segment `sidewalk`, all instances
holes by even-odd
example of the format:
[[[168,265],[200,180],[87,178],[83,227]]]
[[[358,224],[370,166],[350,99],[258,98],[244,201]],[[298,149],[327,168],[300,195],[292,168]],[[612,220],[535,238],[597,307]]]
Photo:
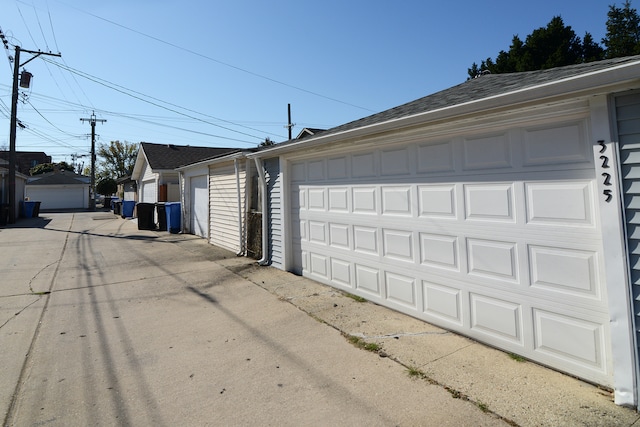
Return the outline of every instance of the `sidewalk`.
[[[369,302],[361,302],[333,288],[269,267],[258,267],[254,261],[217,248],[194,236],[137,230],[135,221],[125,220],[108,213],[64,213],[26,220],[0,231],[0,267],[4,277],[0,284],[0,361],[4,369],[0,379],[0,402],[6,425],[28,425],[47,422],[53,425],[316,425],[407,425],[640,426],[640,416],[633,410],[614,405],[610,392],[494,349]]]

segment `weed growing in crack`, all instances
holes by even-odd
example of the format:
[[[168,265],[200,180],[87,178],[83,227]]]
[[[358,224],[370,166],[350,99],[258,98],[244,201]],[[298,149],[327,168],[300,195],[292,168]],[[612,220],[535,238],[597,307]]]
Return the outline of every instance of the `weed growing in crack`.
[[[357,302],[366,302],[368,301],[364,298],[347,292],[344,292],[344,295],[347,297],[352,299]]]

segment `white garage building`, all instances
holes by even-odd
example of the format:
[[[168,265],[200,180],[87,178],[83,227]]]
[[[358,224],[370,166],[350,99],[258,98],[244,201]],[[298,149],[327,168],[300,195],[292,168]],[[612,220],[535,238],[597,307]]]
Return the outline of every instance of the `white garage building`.
[[[300,140],[280,144],[250,155],[264,174],[263,212],[268,212],[263,261],[327,284],[587,380],[613,388],[617,404],[638,405],[638,302],[636,217],[637,160],[640,156],[640,57],[631,57],[534,72],[483,76],[435,94]]]
[[[182,202],[178,168],[185,165],[196,163],[200,161],[236,151],[236,149],[228,148],[184,146],[169,144],[158,144],[141,142],[131,178],[137,182],[138,196],[138,202],[150,203],[165,202]],[[196,178],[194,185],[202,185],[202,182],[198,183]],[[202,191],[196,191],[198,196]],[[185,215],[183,211],[183,219]]]
[[[79,175],[69,171],[58,171],[29,177],[25,189],[25,197],[32,201],[40,201],[40,210],[88,209],[90,204],[90,177]]]

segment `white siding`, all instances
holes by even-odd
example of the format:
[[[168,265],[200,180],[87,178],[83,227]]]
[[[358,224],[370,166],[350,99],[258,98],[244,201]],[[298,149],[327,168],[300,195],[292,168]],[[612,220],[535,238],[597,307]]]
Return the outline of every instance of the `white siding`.
[[[279,158],[265,160],[264,164],[266,172],[268,199],[268,217],[269,233],[268,231],[270,261],[272,266],[283,269],[283,235],[282,224],[283,220],[282,215],[282,178],[280,172]]]
[[[209,176],[210,218],[210,243],[238,253],[242,249],[240,243],[240,232],[244,233],[245,215],[245,197],[244,193],[246,176],[245,161],[238,162],[240,183],[240,199],[241,217],[239,221],[238,193],[234,163],[230,162],[220,165],[211,166]]]
[[[620,152],[620,160],[622,172],[624,200],[623,204],[626,221],[628,261],[633,306],[636,346],[640,343],[640,92],[631,95],[621,96],[616,99],[616,109],[617,129]],[[636,359],[640,352],[640,348],[636,348]]]

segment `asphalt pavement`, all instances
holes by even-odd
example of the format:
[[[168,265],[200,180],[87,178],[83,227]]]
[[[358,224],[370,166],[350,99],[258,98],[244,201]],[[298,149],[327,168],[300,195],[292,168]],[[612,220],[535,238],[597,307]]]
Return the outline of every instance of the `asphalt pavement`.
[[[237,426],[541,426],[640,426],[638,412],[613,404],[611,392],[497,350],[369,302],[360,301],[330,287],[269,267],[260,267],[252,260],[216,247],[195,236],[137,229],[137,222],[105,212],[47,213],[0,229],[0,404],[4,426]]]

